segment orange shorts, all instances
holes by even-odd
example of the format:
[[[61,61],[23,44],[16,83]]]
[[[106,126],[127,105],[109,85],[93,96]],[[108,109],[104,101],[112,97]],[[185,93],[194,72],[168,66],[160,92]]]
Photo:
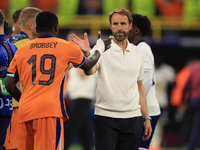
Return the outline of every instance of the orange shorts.
[[[17,149],[18,145],[18,130],[19,126],[18,119],[18,108],[13,108],[13,111],[11,120],[8,129],[7,127],[7,132],[5,141],[4,145],[6,148],[7,149]]]
[[[19,142],[18,149],[21,150],[63,150],[64,146],[64,138],[63,119],[61,118],[55,118],[49,117],[47,118],[41,118],[25,122],[19,124]]]

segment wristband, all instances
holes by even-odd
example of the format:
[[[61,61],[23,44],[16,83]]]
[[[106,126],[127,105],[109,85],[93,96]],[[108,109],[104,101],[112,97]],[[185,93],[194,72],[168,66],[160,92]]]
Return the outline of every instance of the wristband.
[[[152,120],[152,118],[150,117],[145,117],[144,120],[145,122],[148,118],[151,122]]]

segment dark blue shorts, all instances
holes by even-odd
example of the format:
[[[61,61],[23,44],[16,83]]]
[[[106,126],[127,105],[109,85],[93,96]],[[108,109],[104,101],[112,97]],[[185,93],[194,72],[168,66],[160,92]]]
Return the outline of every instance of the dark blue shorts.
[[[8,117],[4,117],[0,116],[0,150],[3,150],[3,148],[2,148],[5,141],[7,131],[8,125],[9,127],[10,119],[12,118]]]

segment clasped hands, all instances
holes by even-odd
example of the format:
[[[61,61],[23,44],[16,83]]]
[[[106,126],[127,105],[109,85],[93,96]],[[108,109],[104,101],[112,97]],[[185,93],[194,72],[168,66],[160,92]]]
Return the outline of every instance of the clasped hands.
[[[83,53],[87,58],[90,54],[89,50],[90,48],[89,39],[88,41],[87,33],[84,33],[84,38],[83,40],[78,37],[74,34],[70,35],[70,40],[78,46],[80,47]],[[98,50],[100,54],[101,54],[107,50],[111,47],[111,39],[112,39],[111,37],[107,39],[103,40],[101,38],[101,33],[99,30],[98,35],[98,39],[95,46],[94,45],[93,50]]]

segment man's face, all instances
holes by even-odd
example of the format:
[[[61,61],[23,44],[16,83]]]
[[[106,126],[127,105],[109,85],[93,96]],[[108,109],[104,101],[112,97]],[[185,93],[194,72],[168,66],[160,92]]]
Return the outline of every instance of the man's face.
[[[125,40],[127,38],[129,31],[132,27],[132,23],[129,24],[129,21],[127,16],[118,14],[119,13],[115,13],[115,15],[114,13],[111,19],[111,22],[110,27],[112,31],[112,33],[115,39],[120,42],[121,41]]]
[[[20,33],[21,29],[21,24],[19,20],[19,18],[14,24],[14,20],[13,23],[14,32],[17,34]]]

